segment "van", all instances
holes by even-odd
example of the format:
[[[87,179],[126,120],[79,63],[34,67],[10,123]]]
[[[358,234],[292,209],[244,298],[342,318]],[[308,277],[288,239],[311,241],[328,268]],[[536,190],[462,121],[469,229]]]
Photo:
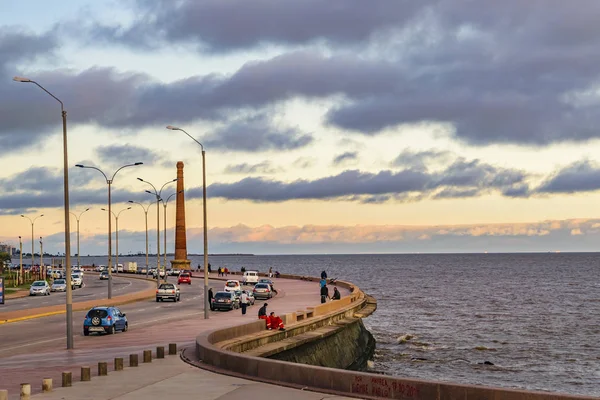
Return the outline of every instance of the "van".
[[[246,285],[251,284],[255,284],[257,283],[259,278],[258,273],[257,271],[245,271],[243,275],[243,284]]]

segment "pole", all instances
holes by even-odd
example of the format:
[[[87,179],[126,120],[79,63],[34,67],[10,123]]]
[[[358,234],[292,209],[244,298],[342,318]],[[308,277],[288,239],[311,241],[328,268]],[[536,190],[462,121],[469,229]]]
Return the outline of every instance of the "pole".
[[[119,247],[118,249],[119,244],[118,233],[119,233],[118,222],[118,216],[119,215],[115,216],[116,220],[116,267],[115,271],[117,274],[118,276],[118,268],[119,262],[118,264],[119,252]]]
[[[65,245],[66,271],[67,279],[71,279],[70,241],[69,194],[68,171],[68,157],[67,134],[67,112],[63,108],[62,112],[63,130],[63,143],[64,163],[63,167],[64,171],[64,207],[65,229]],[[67,284],[66,297],[66,313],[67,335],[67,349],[73,349],[73,323],[72,300],[72,288],[70,284]]]
[[[107,180],[108,186],[108,246],[108,278],[109,276],[108,283],[108,299],[112,299],[112,234],[111,230],[112,226],[111,225],[112,221],[111,200],[111,188],[112,180]]]
[[[22,248],[22,240],[21,236],[19,236],[20,246],[20,269],[19,284],[22,284],[23,282],[23,267]]]
[[[31,256],[31,271],[33,274],[34,258],[34,222],[32,222],[31,227],[31,249],[32,247]]]
[[[163,234],[164,240],[164,246],[163,252],[164,256],[163,261],[163,270],[165,270],[165,280],[166,278],[167,255],[167,211],[166,213],[167,207],[167,202],[165,202],[164,205],[164,236]]]
[[[157,266],[156,270],[157,278],[157,289],[160,285],[160,238],[159,217],[159,204],[160,198],[158,194],[157,193],[156,199],[157,197]]]
[[[208,296],[208,249],[207,226],[207,215],[206,192],[206,179],[205,156],[205,152],[202,148],[203,179],[203,204],[204,246],[204,315],[205,319],[209,319],[209,310],[210,306]]]
[[[42,278],[40,278],[46,280],[46,275],[43,270],[43,246],[42,237],[40,237],[40,273],[42,274]]]
[[[146,240],[146,278],[148,275],[149,264],[148,257],[149,257],[148,250],[148,210],[145,209],[145,220]]]
[[[78,217],[77,219],[77,251],[78,267],[82,268],[81,267],[80,260],[80,222]]]

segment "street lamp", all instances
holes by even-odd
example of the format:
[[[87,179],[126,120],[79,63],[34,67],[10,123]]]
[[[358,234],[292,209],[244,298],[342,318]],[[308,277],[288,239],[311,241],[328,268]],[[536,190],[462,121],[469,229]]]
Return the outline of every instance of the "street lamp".
[[[157,277],[157,287],[161,286],[160,285],[160,234],[159,219],[160,221],[159,214],[160,214],[159,209],[159,204],[161,200],[161,195],[162,191],[167,184],[178,181],[176,178],[163,184],[160,190],[158,192],[153,184],[138,177],[137,179],[142,182],[149,184],[153,188],[154,192],[147,190],[146,189],[146,193],[152,194],[156,196],[157,212],[157,271],[156,269]],[[166,277],[166,271],[165,274]]]
[[[203,222],[204,244],[204,314],[204,318],[209,319],[209,308],[210,308],[208,296],[208,248],[207,225],[207,213],[206,190],[206,179],[205,156],[204,146],[197,140],[184,130],[180,128],[169,125],[166,128],[170,130],[177,130],[183,132],[200,146],[202,151],[203,195]]]
[[[150,203],[146,208],[145,206],[138,202],[135,202],[130,200],[128,203],[140,205],[144,211],[145,215],[145,220],[146,240],[146,277],[148,277],[148,272],[149,268],[148,261],[148,212],[150,207]]]
[[[119,230],[118,225],[118,219],[121,212],[132,209],[130,208],[132,207],[128,207],[119,211],[115,216],[115,213],[104,208],[100,208],[102,209],[100,210],[107,211],[112,214],[115,218],[116,222],[116,267],[115,271],[116,271],[118,275],[118,265],[119,267],[118,259],[119,255],[118,244],[119,246],[118,234]],[[109,217],[110,219],[110,215],[109,213]]]
[[[24,215],[20,216],[29,220],[31,224],[31,250],[32,248],[31,255],[31,270],[33,273],[34,257],[34,224],[37,219],[43,217],[44,215],[45,214],[41,214],[33,219],[33,221],[31,218]],[[41,265],[40,267],[40,275],[41,273]]]
[[[41,235],[40,238],[40,274],[42,274],[42,277],[39,278],[44,280],[46,279],[46,275],[43,266],[43,241]]]
[[[69,213],[76,217],[77,223],[77,257],[78,267],[81,267],[80,260],[80,219],[82,215],[86,212],[90,210],[90,208],[87,208],[87,209],[80,213],[78,217],[74,212]]]
[[[108,186],[108,212],[109,210],[108,219],[108,285],[108,299],[112,299],[112,233],[111,231],[112,227],[111,225],[112,221],[110,213],[111,209],[111,186],[117,173],[124,168],[141,165],[144,164],[141,162],[135,162],[137,163],[129,164],[125,165],[116,170],[110,179],[107,176],[103,171],[98,168],[90,166],[85,166],[78,163],[75,167],[93,169],[99,171],[104,177]]]
[[[29,83],[33,83],[53,98],[60,103],[63,129],[63,178],[64,200],[64,222],[66,269],[66,274],[69,279],[71,274],[70,253],[69,197],[68,168],[67,124],[67,112],[64,108],[63,102],[35,81],[27,78],[14,76],[13,80],[18,82]],[[67,285],[66,296],[66,313],[67,335],[67,349],[73,349],[72,316],[72,290],[71,285]]]
[[[19,236],[20,250],[20,263],[19,284],[23,284],[23,265],[22,252],[23,254],[22,247],[22,238],[23,237]]]
[[[182,191],[174,193],[169,196],[166,201],[163,198],[164,213],[163,211],[164,221],[164,236],[163,234],[164,240],[164,247],[163,251],[164,257],[164,265],[166,269],[167,261],[167,204],[171,197],[172,197],[179,193],[183,192],[183,189]]]

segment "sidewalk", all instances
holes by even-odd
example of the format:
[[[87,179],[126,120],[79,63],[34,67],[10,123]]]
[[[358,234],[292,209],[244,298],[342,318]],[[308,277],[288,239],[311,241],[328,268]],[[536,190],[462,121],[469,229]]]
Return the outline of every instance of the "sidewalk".
[[[213,373],[202,369],[191,366],[182,361],[178,356],[168,356],[164,359],[153,359],[152,363],[142,364],[138,367],[127,367],[122,371],[111,371],[108,376],[93,376],[90,382],[73,382],[73,386],[65,388],[59,387],[61,382],[54,382],[54,392],[35,394],[31,398],[53,400],[110,400],[185,399],[199,399],[214,400],[218,399],[237,400],[243,400],[265,398],[284,398],[288,400],[347,399],[351,398],[281,387]]]

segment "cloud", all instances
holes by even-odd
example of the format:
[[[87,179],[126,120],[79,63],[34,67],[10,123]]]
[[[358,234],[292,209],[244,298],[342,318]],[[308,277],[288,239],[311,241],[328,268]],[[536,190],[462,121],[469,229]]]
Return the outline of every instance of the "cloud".
[[[437,163],[445,163],[455,157],[451,152],[447,151],[430,150],[417,152],[407,149],[401,153],[392,161],[391,165],[398,167],[410,167],[422,169],[426,169],[428,164]]]
[[[202,1],[184,0],[176,3],[164,0],[146,0],[137,2],[138,8],[134,12],[138,17],[129,27],[97,25],[91,30],[91,39],[96,40],[121,43],[132,47],[146,49],[174,43],[188,44],[193,42],[199,49],[215,52],[241,50],[267,44],[294,45],[306,45],[322,39],[330,43],[347,44],[366,40],[376,31],[386,27],[401,24],[414,15],[421,7],[418,3],[406,0],[380,0],[376,7],[359,0],[334,0],[323,2],[316,0],[295,1],[283,0],[275,2],[261,0],[250,3],[243,0],[222,1],[218,0],[208,0]]]
[[[479,160],[467,161],[460,158],[441,172],[430,172],[418,169],[406,169],[399,171],[384,170],[377,173],[363,172],[356,170],[347,170],[337,175],[316,179],[312,181],[301,179],[290,182],[285,182],[262,178],[249,177],[233,183],[217,183],[210,185],[208,189],[211,197],[220,197],[231,200],[249,200],[259,202],[274,202],[315,199],[326,200],[333,199],[371,203],[379,203],[393,198],[400,201],[415,201],[431,195],[435,198],[454,197],[471,197],[495,191],[503,192],[508,189],[525,185],[527,175],[522,171],[498,168],[481,162]]]
[[[263,114],[259,114],[243,119],[236,120],[225,127],[218,129],[213,133],[203,140],[207,147],[218,148],[226,150],[231,150],[253,152],[273,150],[292,150],[306,146],[313,142],[313,135],[305,134],[294,128],[283,128],[275,125],[273,121]]]
[[[256,174],[254,173],[271,174],[276,173],[282,170],[279,168],[273,167],[269,161],[264,161],[257,164],[251,164],[245,163],[233,165],[228,165],[225,169],[224,173],[235,174]]]
[[[100,146],[95,149],[95,152],[102,162],[114,166],[120,166],[137,162],[142,162],[149,165],[162,161],[162,157],[158,152],[145,148],[129,144],[122,145],[116,144],[112,145],[104,146]]]
[[[572,164],[565,167],[556,172],[543,182],[536,190],[537,193],[570,193],[596,191],[600,188],[600,165],[589,160],[583,160]]]
[[[297,159],[291,164],[295,167],[303,169],[311,167],[315,164],[316,160],[314,158],[310,157],[301,157]]]
[[[343,153],[338,155],[333,158],[332,164],[337,166],[338,165],[351,161],[357,161],[358,159],[358,152],[345,152]]]

